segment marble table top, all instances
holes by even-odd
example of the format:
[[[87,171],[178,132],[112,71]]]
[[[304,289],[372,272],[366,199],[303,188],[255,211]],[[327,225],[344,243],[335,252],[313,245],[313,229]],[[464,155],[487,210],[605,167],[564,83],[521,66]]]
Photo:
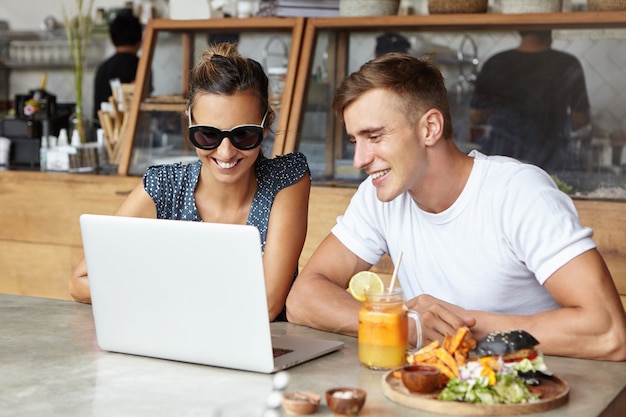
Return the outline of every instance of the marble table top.
[[[68,301],[0,294],[0,416],[44,416],[48,417],[131,416],[135,417],[186,416],[259,416],[272,387],[273,376],[269,375],[102,351],[97,344],[91,306]],[[323,332],[287,323],[272,323],[273,333],[307,335],[343,341],[346,345],[342,350],[291,368],[288,390],[305,390],[317,392],[323,397],[317,416],[333,416],[323,399],[325,390],[338,386],[361,387],[367,391],[367,401],[359,416],[443,416],[407,407],[391,401],[383,394],[381,386],[383,372],[370,370],[358,365],[356,338]],[[568,383],[570,388],[569,401],[561,407],[538,415],[550,417],[624,416],[626,408],[626,363],[585,360],[547,356],[546,363],[553,372]]]

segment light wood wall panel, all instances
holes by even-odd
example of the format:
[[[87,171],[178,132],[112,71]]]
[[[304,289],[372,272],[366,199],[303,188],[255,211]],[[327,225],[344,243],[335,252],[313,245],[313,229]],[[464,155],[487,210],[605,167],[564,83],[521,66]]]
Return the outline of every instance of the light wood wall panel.
[[[136,177],[7,171],[0,173],[0,292],[16,294],[68,299],[67,282],[73,269],[82,257],[82,244],[78,219],[81,213],[112,214],[135,186],[141,181]],[[575,200],[583,224],[594,229],[594,238],[611,272],[623,302],[626,307],[626,203],[618,202]],[[299,261],[302,268],[314,251],[335,224],[336,218],[344,212],[355,190],[351,188],[324,186],[313,186],[311,190],[308,235]],[[388,283],[394,265],[386,255],[373,269]]]
[[[64,299],[69,299],[67,284],[71,273],[83,255],[78,216],[83,213],[112,214],[140,179],[130,177],[51,173],[7,171],[0,173],[0,292],[5,293]]]

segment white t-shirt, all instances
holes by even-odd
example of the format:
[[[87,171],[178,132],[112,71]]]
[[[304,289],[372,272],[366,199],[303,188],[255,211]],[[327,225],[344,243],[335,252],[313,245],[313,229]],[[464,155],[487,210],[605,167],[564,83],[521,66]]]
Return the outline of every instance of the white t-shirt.
[[[507,157],[489,156],[473,151],[474,165],[466,186],[454,204],[443,212],[435,214],[422,211],[406,191],[389,203],[377,200],[375,188],[369,178],[360,185],[344,215],[339,217],[332,233],[349,249],[366,262],[375,265],[386,252],[396,261],[400,251],[404,251],[398,277],[407,299],[426,293],[464,308],[511,314],[531,314],[559,307],[542,285],[556,270],[578,255],[595,247],[591,229],[582,227],[571,198],[557,189],[547,172]]]

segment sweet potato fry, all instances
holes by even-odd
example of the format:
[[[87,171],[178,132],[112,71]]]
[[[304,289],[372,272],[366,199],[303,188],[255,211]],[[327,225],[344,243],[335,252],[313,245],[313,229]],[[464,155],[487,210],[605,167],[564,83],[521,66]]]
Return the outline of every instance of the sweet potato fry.
[[[451,354],[459,349],[466,336],[469,332],[469,327],[463,326],[458,329],[455,335],[451,339],[447,349],[447,351]]]
[[[458,367],[460,367],[466,364],[467,360],[467,355],[459,351],[455,351],[454,354],[454,358],[456,363]]]
[[[446,349],[438,349],[436,353],[437,357],[448,367],[455,377],[459,377],[459,370],[455,360]]]
[[[438,368],[439,368],[441,375],[446,377],[444,378],[446,381],[446,383],[448,379],[453,379],[455,376],[453,372],[447,365],[442,362],[437,362],[432,365]]]
[[[435,351],[430,351],[424,352],[418,351],[410,356],[415,365],[416,364],[423,363],[427,363],[431,362],[436,359],[436,356]]]
[[[426,352],[434,350],[440,346],[439,343],[440,342],[436,340],[421,348],[418,352]]]
[[[458,350],[466,354],[476,346],[476,341],[473,339],[468,340],[464,340]]]
[[[459,376],[459,367],[463,366],[467,361],[470,350],[476,345],[476,341],[469,337],[469,329],[466,327],[462,327],[457,330],[454,336],[446,335],[442,343],[435,340],[418,351],[408,355],[406,360],[410,364],[420,364],[436,366],[440,370],[441,374],[440,386],[445,386],[448,380]]]
[[[446,351],[451,352],[450,348],[451,340],[452,342],[452,337],[448,334],[446,334],[443,341],[442,346]],[[452,351],[454,350],[453,348]]]

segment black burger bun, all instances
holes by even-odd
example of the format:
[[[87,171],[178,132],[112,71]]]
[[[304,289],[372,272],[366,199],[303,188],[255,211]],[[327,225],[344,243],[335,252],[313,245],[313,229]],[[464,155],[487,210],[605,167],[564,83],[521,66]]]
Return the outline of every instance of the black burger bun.
[[[534,347],[540,343],[532,335],[524,330],[512,330],[508,331],[496,331],[488,334],[477,342],[477,344],[473,351],[473,355],[478,357],[491,356],[501,356],[505,359],[515,359],[528,357],[534,351]]]
[[[490,333],[478,341],[475,348],[470,353],[472,357],[479,357],[494,356],[501,357],[504,362],[518,362],[524,359],[530,360],[530,369],[527,362],[523,370],[517,369],[517,374],[529,385],[536,385],[540,383],[539,377],[552,375],[543,362],[543,358],[534,347],[540,343],[532,335],[523,330],[512,330],[510,331],[498,331]]]

